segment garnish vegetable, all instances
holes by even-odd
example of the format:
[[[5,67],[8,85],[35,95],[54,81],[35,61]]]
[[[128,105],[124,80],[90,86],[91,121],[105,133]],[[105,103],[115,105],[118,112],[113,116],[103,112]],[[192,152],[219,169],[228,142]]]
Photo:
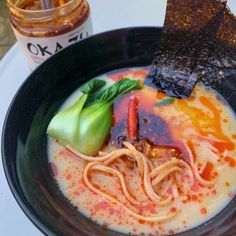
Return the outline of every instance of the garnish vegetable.
[[[118,81],[103,91],[101,89],[105,84],[105,82],[101,80],[92,80],[83,86],[82,86],[80,90],[83,94],[72,106],[58,113],[51,121],[47,130],[47,133],[52,137],[56,138],[64,145],[70,145],[78,151],[87,155],[94,155],[101,149],[109,134],[112,124],[112,106],[116,98],[135,89],[141,89],[141,85],[136,80],[123,79]]]
[[[135,98],[136,97],[131,97],[129,101],[128,114],[128,124],[127,128],[129,137],[133,140],[137,138],[138,134],[138,115],[137,106],[137,102]]]
[[[165,98],[158,102],[156,104],[157,107],[161,107],[161,106],[173,103],[175,99],[171,97],[167,97],[169,98]]]

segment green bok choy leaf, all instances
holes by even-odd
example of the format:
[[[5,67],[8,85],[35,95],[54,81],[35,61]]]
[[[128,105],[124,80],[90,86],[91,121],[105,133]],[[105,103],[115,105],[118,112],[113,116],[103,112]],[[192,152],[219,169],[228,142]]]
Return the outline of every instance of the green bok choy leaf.
[[[85,104],[89,96],[94,94],[104,86],[106,82],[102,80],[92,80],[87,83],[80,88],[82,89],[80,89],[83,94],[72,106],[58,113],[51,121],[48,127],[47,132],[49,135],[60,140],[61,143],[65,145],[68,144],[74,147],[78,144],[79,138],[79,132],[78,134],[79,126],[79,118],[81,111]]]
[[[116,98],[135,89],[141,89],[141,85],[135,80],[123,79],[118,81],[103,91],[101,89],[105,84],[105,82],[101,80],[92,80],[82,86],[80,90],[83,94],[75,104],[68,108],[58,113],[51,121],[47,130],[47,133],[51,136],[59,140],[62,144],[71,146],[81,153],[88,155],[94,155],[101,149],[109,134],[112,124],[112,106]],[[85,102],[89,100],[89,104]]]

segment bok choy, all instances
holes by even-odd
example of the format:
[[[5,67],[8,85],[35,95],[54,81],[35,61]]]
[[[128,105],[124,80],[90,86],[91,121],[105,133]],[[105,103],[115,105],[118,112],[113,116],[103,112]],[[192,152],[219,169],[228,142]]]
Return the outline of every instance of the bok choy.
[[[105,84],[105,82],[101,80],[91,80],[80,88],[80,90],[83,94],[72,106],[58,113],[51,121],[48,127],[47,132],[50,136],[56,138],[64,145],[70,145],[78,151],[87,155],[94,155],[101,149],[109,134],[112,124],[112,106],[116,98],[135,89],[141,89],[141,85],[135,80],[123,79],[118,81],[106,89],[102,90],[101,89]]]

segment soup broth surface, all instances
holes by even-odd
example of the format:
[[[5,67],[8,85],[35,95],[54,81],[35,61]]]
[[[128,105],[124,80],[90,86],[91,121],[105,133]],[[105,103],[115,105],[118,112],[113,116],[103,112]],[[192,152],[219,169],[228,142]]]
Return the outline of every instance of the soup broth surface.
[[[160,101],[167,98],[168,96],[150,87],[143,85],[143,90],[137,90],[123,96],[116,100],[113,109],[114,120],[109,138],[102,151],[108,153],[123,147],[119,137],[127,137],[127,116],[130,97],[135,96],[138,102],[139,135],[145,143],[146,147],[150,147],[151,151],[145,152],[153,166],[157,167],[166,163],[174,158],[182,160],[188,164],[193,174],[193,182],[190,181],[190,174],[183,168],[182,172],[177,170],[160,181],[153,189],[160,195],[166,197],[171,196],[171,201],[165,205],[154,204],[145,192],[137,163],[129,159],[122,157],[112,162],[110,166],[121,173],[124,177],[128,191],[140,204],[135,204],[125,196],[119,180],[116,176],[107,174],[97,170],[90,173],[90,182],[98,189],[120,202],[133,212],[143,216],[159,216],[172,212],[176,213],[173,218],[162,221],[145,221],[130,214],[127,209],[99,194],[95,193],[89,189],[83,178],[84,169],[88,163],[61,145],[57,140],[50,138],[48,142],[49,161],[56,181],[62,193],[81,213],[93,221],[107,228],[120,232],[133,235],[169,235],[191,229],[203,223],[212,218],[224,208],[234,196],[236,187],[235,181],[236,177],[236,121],[233,111],[223,98],[215,91],[199,85],[195,87],[192,95],[187,99],[176,99],[164,105],[160,105]],[[125,77],[138,80],[142,83],[148,72],[147,68],[130,68],[111,72],[98,77],[106,81],[109,86],[116,81]],[[60,110],[73,104],[81,95],[78,89],[64,103]],[[143,151],[142,147],[137,145],[137,149]]]

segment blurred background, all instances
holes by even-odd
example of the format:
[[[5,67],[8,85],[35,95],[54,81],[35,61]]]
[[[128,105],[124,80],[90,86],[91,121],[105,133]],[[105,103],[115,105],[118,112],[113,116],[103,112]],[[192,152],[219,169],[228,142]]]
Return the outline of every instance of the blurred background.
[[[12,30],[10,26],[8,13],[7,8],[6,0],[0,0],[0,60],[15,42],[16,40],[13,34]]]

